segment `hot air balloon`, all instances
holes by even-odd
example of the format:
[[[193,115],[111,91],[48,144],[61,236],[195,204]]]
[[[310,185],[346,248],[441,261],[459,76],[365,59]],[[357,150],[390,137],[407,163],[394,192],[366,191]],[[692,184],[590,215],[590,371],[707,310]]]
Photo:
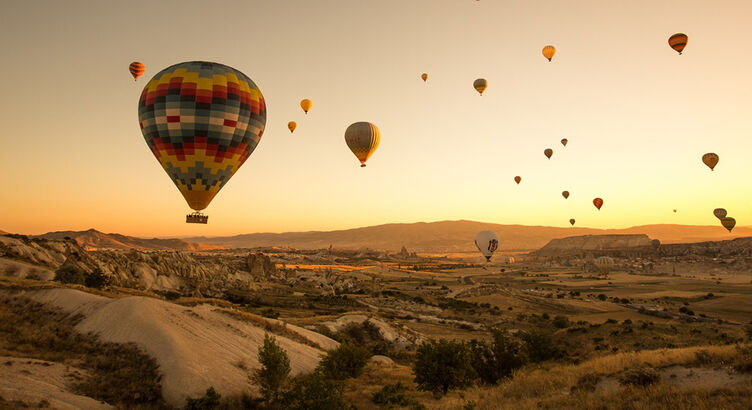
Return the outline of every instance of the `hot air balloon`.
[[[723,208],[717,208],[713,210],[714,217],[715,216],[720,220],[721,220],[727,216],[727,211]]]
[[[567,198],[568,200],[569,194],[570,196],[569,191],[564,191],[563,190],[562,195],[566,200]]]
[[[481,78],[474,80],[473,87],[480,93],[481,97],[483,93],[487,88],[488,84],[487,85],[487,80]]]
[[[289,129],[291,133],[293,133],[297,126],[296,122],[292,121],[291,121],[289,122],[288,123],[288,129]]]
[[[553,150],[549,148],[548,148],[544,150],[544,154],[549,160],[553,154]]]
[[[603,199],[599,198],[595,198],[593,201],[594,206],[599,210],[600,210],[603,204]]]
[[[547,45],[542,49],[542,53],[544,57],[548,59],[550,63],[552,59],[556,52],[556,51],[555,47],[551,45]]]
[[[727,229],[730,233],[734,227],[736,223],[735,219],[731,217],[725,217],[721,219],[721,223],[723,227]]]
[[[702,156],[702,162],[707,166],[713,171],[715,166],[717,165],[719,161],[719,157],[717,154],[713,153],[707,153]]]
[[[606,256],[602,256],[595,259],[594,263],[600,272],[606,275],[610,272],[614,265],[614,260],[610,257]]]
[[[475,243],[480,252],[485,258],[489,262],[493,254],[499,247],[499,239],[498,235],[494,232],[489,230],[485,230],[478,233],[475,238]]]
[[[301,108],[303,109],[306,114],[312,107],[312,101],[309,99],[303,99],[300,103]]]
[[[200,61],[191,61],[173,65],[157,73],[146,85],[141,95],[138,106],[138,115],[141,131],[149,148],[182,194],[190,207],[196,212],[187,216],[186,222],[206,224],[208,217],[199,212],[206,208],[216,195],[253,152],[262,137],[266,121],[266,109],[264,97],[255,83],[243,73],[223,64]]]
[[[688,36],[682,33],[678,33],[673,35],[669,37],[668,43],[673,50],[677,51],[681,55],[688,42]]]
[[[672,212],[677,213],[677,210],[675,209],[672,210],[674,211]]]
[[[519,176],[515,176],[514,179],[514,180],[518,185],[521,181],[521,177]]]
[[[134,78],[134,81],[138,79],[145,71],[145,65],[140,62],[132,62],[129,66],[129,70],[131,74]]]
[[[348,146],[361,163],[361,167],[366,167],[365,163],[368,159],[378,147],[380,142],[380,131],[376,125],[368,122],[357,122],[350,125],[345,132],[345,139]]]
[[[566,147],[567,143],[568,143],[568,139],[567,138],[563,138],[561,141],[561,144]]]
[[[575,219],[570,219],[569,221],[572,226],[574,226],[575,222],[576,222]]]
[[[421,76],[422,80],[425,82],[426,82],[428,78],[428,74],[427,73],[423,73]]]

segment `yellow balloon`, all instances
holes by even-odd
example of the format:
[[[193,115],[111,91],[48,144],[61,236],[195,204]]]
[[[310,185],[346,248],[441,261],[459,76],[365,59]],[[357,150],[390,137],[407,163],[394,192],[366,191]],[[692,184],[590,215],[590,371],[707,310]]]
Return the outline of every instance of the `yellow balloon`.
[[[306,114],[312,107],[312,101],[308,99],[303,99],[300,103],[301,108],[303,109]]]
[[[474,80],[473,87],[480,93],[481,97],[483,93],[487,88],[488,84],[486,79],[481,78]]]
[[[357,122],[350,125],[345,132],[345,139],[348,146],[361,163],[361,167],[366,167],[365,163],[373,153],[379,147],[381,134],[379,128],[374,124],[367,122]]]
[[[551,45],[547,45],[542,49],[542,53],[544,57],[548,59],[549,63],[551,61],[554,56],[556,52],[556,48],[555,47]]]
[[[292,121],[291,121],[289,122],[288,123],[288,129],[289,129],[291,133],[293,133],[297,126],[296,122]]]
[[[736,220],[734,218],[730,217],[725,217],[721,219],[721,223],[723,227],[727,229],[730,233],[736,224]]]

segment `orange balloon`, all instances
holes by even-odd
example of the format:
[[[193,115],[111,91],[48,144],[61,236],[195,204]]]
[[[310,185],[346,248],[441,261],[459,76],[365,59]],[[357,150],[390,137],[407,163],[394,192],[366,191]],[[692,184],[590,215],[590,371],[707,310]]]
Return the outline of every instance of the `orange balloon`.
[[[715,166],[717,165],[719,161],[719,157],[717,154],[713,153],[707,153],[702,156],[702,162],[707,166],[713,171]]]
[[[599,198],[595,198],[593,201],[594,206],[599,210],[600,210],[603,204],[603,199]]]
[[[544,154],[549,160],[553,154],[553,150],[549,148],[548,148],[544,150]]]
[[[134,81],[138,79],[145,71],[145,67],[143,63],[139,62],[132,62],[129,66],[129,70],[131,74],[134,78]]]
[[[514,179],[514,180],[518,185],[521,181],[521,177],[519,176],[515,176]]]

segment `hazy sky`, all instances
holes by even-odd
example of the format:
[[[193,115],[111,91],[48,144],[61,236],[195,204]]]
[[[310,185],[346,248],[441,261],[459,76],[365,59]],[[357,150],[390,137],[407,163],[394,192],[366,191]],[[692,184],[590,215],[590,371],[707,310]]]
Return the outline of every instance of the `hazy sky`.
[[[565,226],[574,217],[580,227],[621,227],[653,223],[717,224],[711,210],[722,205],[742,225],[751,225],[752,57],[747,48],[752,1],[735,1],[415,0],[93,1],[4,1],[0,7],[3,92],[0,107],[2,125],[0,230],[28,233],[89,228],[140,236],[215,235],[265,231],[328,230],[384,223],[466,219],[500,223]],[[155,73],[171,64],[193,60],[220,61],[249,75],[262,90],[268,106],[267,128],[257,149],[210,205],[208,226],[184,224],[190,208],[145,144],[138,125],[137,104],[142,88]],[[381,145],[363,169],[344,143],[345,127],[357,121],[373,121],[382,131]],[[689,44],[681,56],[668,47],[667,38],[678,31],[689,35]],[[144,62],[147,72],[135,84],[127,69],[131,60]],[[722,158],[714,173],[701,164],[700,155],[713,151]],[[487,79],[490,87],[481,98],[471,85],[479,76]],[[558,48],[552,64],[545,60],[540,49],[550,43]],[[313,99],[313,109],[305,116],[297,103],[303,98]],[[598,195],[606,201],[599,213],[590,202]],[[291,136],[285,124],[297,120],[299,128]],[[555,149],[551,161],[542,154],[547,147]],[[427,84],[419,78],[422,71],[430,74]],[[562,199],[561,190],[571,191],[569,200]],[[558,141],[569,138],[566,149]],[[519,187],[512,179],[522,175]]]

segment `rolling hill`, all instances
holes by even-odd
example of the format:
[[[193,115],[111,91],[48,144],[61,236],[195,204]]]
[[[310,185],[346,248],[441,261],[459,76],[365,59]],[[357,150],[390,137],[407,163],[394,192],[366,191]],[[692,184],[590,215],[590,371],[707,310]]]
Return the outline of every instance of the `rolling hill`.
[[[531,250],[540,248],[553,239],[582,235],[627,234],[645,234],[664,243],[684,243],[731,239],[739,237],[752,236],[752,227],[737,227],[732,235],[719,226],[672,225],[662,224],[638,226],[622,229],[563,228],[559,227],[512,225],[505,225],[462,220],[458,221],[424,222],[405,224],[389,224],[344,230],[277,233],[257,233],[223,237],[202,237],[186,238],[187,241],[210,244],[231,248],[246,248],[270,246],[288,246],[303,249],[311,249],[332,247],[354,249],[365,247],[378,249],[397,250],[404,246],[411,250],[427,252],[462,252],[475,250],[473,239],[476,233],[481,230],[492,230],[498,233],[501,239],[501,250]]]
[[[147,239],[127,236],[111,233],[103,233],[93,229],[85,231],[62,231],[52,232],[34,237],[40,238],[61,240],[67,237],[73,239],[81,246],[89,250],[114,249],[125,250],[129,249],[146,250],[169,250],[198,251],[218,249],[222,249],[224,247],[214,244],[195,243],[179,239],[161,239],[157,238]]]

